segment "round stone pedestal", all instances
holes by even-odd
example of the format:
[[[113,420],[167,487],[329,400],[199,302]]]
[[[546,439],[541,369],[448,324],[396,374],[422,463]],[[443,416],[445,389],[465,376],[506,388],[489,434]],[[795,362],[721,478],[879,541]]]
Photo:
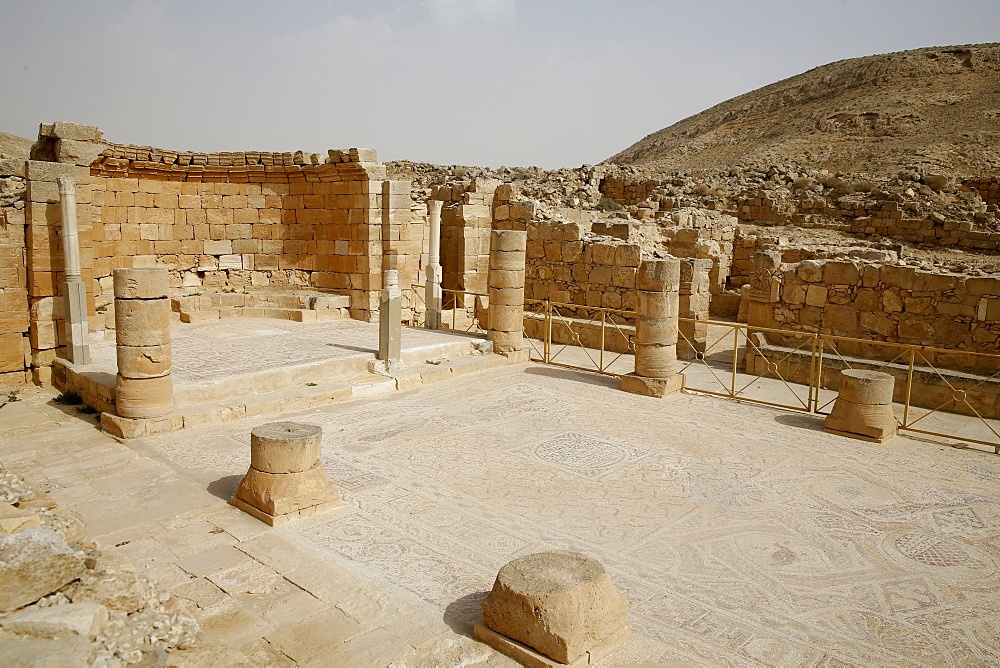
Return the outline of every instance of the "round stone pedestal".
[[[577,552],[553,551],[524,556],[501,567],[492,591],[483,603],[483,624],[475,625],[475,638],[526,665],[575,665],[582,660],[587,665],[610,653],[631,637],[626,621],[628,604],[616,590],[603,565]]]
[[[338,490],[327,478],[321,466],[321,444],[322,434],[320,426],[291,422],[277,422],[258,426],[251,431],[251,465],[230,503],[271,526],[341,505]]]
[[[841,381],[839,393],[831,413],[824,421],[825,429],[834,433],[864,440],[883,442],[896,436],[898,426],[892,407],[892,400],[894,385],[894,378],[886,373],[869,370],[846,369],[841,372]]]

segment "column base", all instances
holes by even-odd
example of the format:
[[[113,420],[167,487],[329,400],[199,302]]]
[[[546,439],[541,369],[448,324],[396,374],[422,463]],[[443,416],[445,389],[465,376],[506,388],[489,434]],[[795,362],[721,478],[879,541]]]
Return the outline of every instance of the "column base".
[[[502,654],[525,666],[545,668],[585,667],[593,665],[606,657],[627,643],[632,635],[630,627],[626,626],[598,642],[569,664],[558,662],[522,643],[490,629],[484,623],[474,624],[473,635],[474,639],[487,645]]]
[[[501,351],[497,351],[497,353],[505,357],[507,361],[507,364],[512,364],[525,363],[530,361],[530,349],[522,349],[524,350]]]
[[[133,418],[123,417],[105,412],[101,414],[100,426],[102,430],[118,440],[130,440],[156,434],[169,432],[175,430],[181,429],[183,425],[183,418],[179,415],[170,415],[154,418]]]
[[[680,391],[684,385],[684,374],[677,374],[668,378],[650,378],[639,376],[634,373],[621,376],[621,391],[647,396],[661,398]]]

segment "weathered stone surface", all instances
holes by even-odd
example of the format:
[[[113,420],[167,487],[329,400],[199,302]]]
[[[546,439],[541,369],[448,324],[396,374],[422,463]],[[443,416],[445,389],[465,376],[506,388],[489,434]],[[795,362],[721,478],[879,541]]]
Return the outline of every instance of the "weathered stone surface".
[[[856,404],[838,396],[831,412],[824,422],[825,429],[848,435],[856,435],[868,439],[882,442],[896,436],[898,426],[891,405],[872,405]]]
[[[327,478],[321,466],[303,472],[279,474],[265,473],[251,467],[237,489],[237,498],[269,515],[282,515],[335,500],[339,500],[339,495],[334,485]]]
[[[61,605],[29,608],[0,621],[0,625],[7,630],[20,634],[44,637],[57,637],[75,634],[92,640],[100,633],[108,619],[108,612],[104,605],[93,603],[71,603]]]
[[[173,410],[173,388],[172,375],[149,378],[126,378],[119,374],[116,378],[116,410],[119,416],[127,418],[154,418],[166,415]]]
[[[82,166],[88,166],[96,160],[103,150],[104,146],[85,141],[62,139],[57,141],[56,146],[56,150],[57,158],[60,163]]]
[[[322,447],[322,430],[319,426],[295,422],[273,422],[255,427],[251,433],[251,466],[261,472],[279,474],[303,472],[319,466]]]
[[[622,375],[620,387],[622,391],[640,395],[661,398],[680,391],[684,384],[684,374],[678,374],[665,378],[647,378],[633,373]]]
[[[677,372],[677,366],[676,345],[638,344],[636,348],[635,363],[635,374],[650,378],[666,378],[673,375]]]
[[[236,650],[220,645],[199,644],[194,647],[183,649],[172,649],[167,652],[165,668],[201,668],[207,666],[221,666],[237,668],[249,667],[254,665],[242,654]]]
[[[166,268],[123,268],[113,270],[113,288],[115,297],[123,299],[161,299],[169,296],[169,275]]]
[[[159,377],[170,373],[172,365],[171,345],[159,345],[157,346],[117,346],[116,352],[118,373],[124,377],[134,379]]]
[[[13,534],[0,536],[0,612],[8,612],[29,604],[59,589],[82,576],[86,570],[83,554],[71,548],[63,537],[49,528],[28,528]]]
[[[527,233],[523,231],[503,230],[494,230],[491,236],[491,251],[506,252],[518,252],[523,254],[526,250],[527,238]]]
[[[81,579],[71,596],[73,603],[88,603],[99,604],[111,610],[118,610],[130,614],[140,609],[144,603],[145,592],[135,573],[121,570],[113,572],[101,570],[87,572]],[[103,564],[106,557],[102,556],[98,564]]]
[[[65,121],[56,121],[52,124],[49,136],[64,140],[76,140],[90,142],[97,142],[101,140],[102,134],[100,130],[95,126],[86,125]]]
[[[490,270],[515,271],[523,271],[525,268],[525,253],[522,251],[498,251],[490,253]]]
[[[92,666],[92,657],[95,651],[88,639],[77,635],[68,636],[55,639],[16,635],[10,632],[1,632],[0,637],[0,645],[2,645],[2,661],[4,666],[12,668],[28,668],[39,666],[66,668],[86,668]]]
[[[625,627],[628,604],[618,592],[600,563],[581,554],[564,551],[554,551],[534,554],[516,559],[500,569],[491,593],[483,602],[483,620],[490,629],[520,642],[561,663],[570,663],[606,638],[619,632]]]
[[[39,517],[36,513],[14,507],[15,506],[5,503],[0,503],[0,534],[10,534],[28,528],[40,526],[41,522]]]
[[[118,345],[138,347],[170,344],[171,339],[170,328],[170,314],[169,301],[165,299],[144,300],[140,299],[116,299],[115,310],[116,338]]]
[[[892,404],[894,384],[894,378],[889,374],[872,370],[854,369],[846,369],[841,372],[841,383],[838,397],[855,404],[872,405]]]
[[[676,258],[665,258],[644,260],[639,266],[636,276],[636,286],[638,290],[651,292],[678,291],[680,286],[680,260]]]

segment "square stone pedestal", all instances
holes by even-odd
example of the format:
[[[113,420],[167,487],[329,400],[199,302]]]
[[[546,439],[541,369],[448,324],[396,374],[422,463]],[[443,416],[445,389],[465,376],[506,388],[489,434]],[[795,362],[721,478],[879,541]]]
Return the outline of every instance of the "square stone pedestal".
[[[175,414],[157,418],[127,418],[105,412],[101,414],[100,425],[102,430],[117,440],[124,441],[180,429],[183,427],[183,419],[181,415]]]
[[[621,376],[621,390],[627,392],[645,396],[661,398],[680,391],[684,386],[684,374],[679,374],[663,379],[642,377],[633,373]]]

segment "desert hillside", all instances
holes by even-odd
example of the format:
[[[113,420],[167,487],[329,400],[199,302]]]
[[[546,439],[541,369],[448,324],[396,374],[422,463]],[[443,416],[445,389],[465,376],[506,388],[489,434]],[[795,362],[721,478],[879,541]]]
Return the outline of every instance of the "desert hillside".
[[[1000,44],[931,48],[845,60],[822,66],[732,99],[654,133],[605,161],[613,164],[642,166],[655,172],[726,169],[738,165],[796,164],[836,171],[894,175],[902,169],[968,175],[1000,171]]]
[[[4,158],[25,160],[28,159],[30,148],[34,140],[22,138],[17,136],[0,132],[0,159]]]

